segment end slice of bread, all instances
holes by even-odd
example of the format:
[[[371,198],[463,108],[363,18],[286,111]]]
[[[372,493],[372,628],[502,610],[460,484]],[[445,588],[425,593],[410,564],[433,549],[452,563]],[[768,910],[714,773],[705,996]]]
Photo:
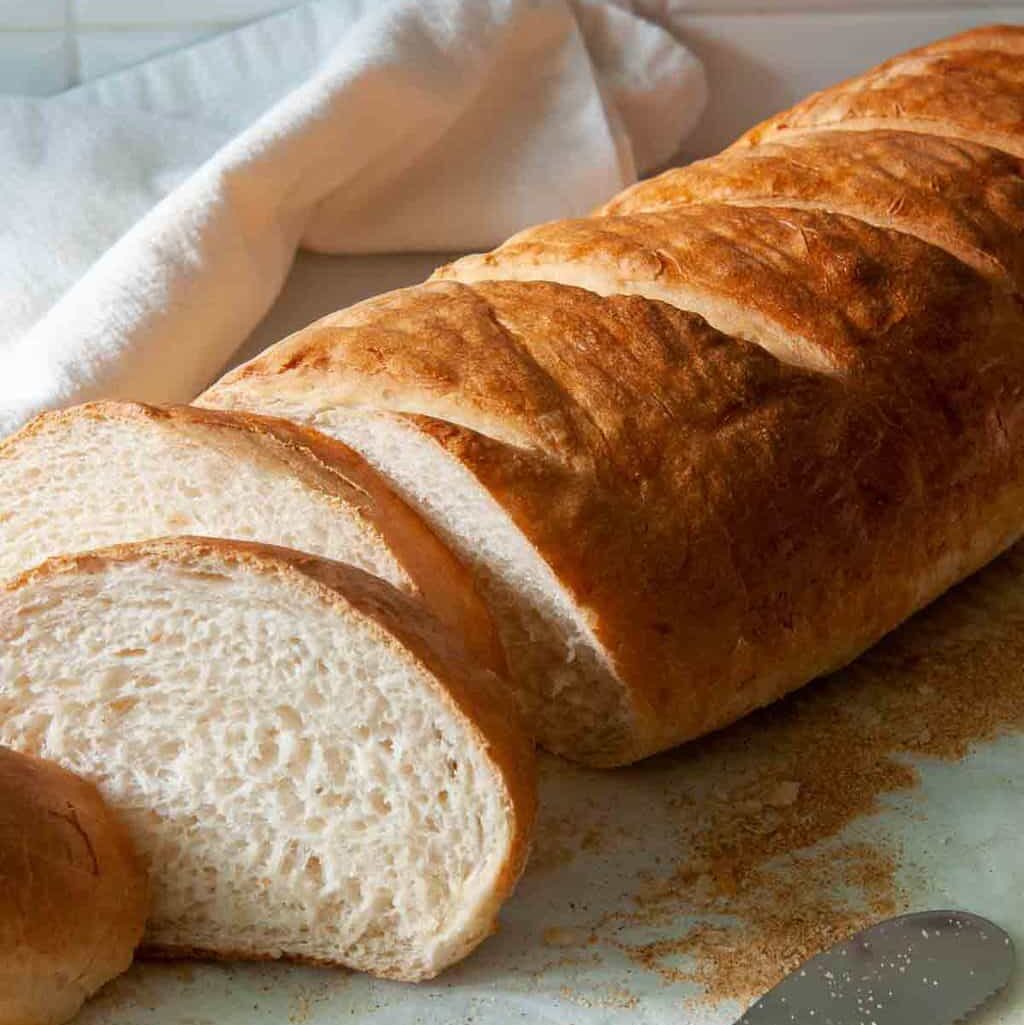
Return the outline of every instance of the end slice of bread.
[[[265,545],[186,537],[143,542],[54,559],[0,587],[0,743],[50,759],[94,782],[120,814],[150,870],[154,901],[144,943],[158,952],[244,958],[289,958],[334,963],[406,980],[428,978],[466,954],[489,933],[524,864],[534,816],[535,786],[532,746],[518,727],[509,697],[494,675],[471,664],[443,627],[413,599],[356,568]]]
[[[90,783],[50,762],[0,747],[0,950],[0,1021],[8,1025],[61,1025],[75,1016],[86,999],[130,966],[136,945],[141,939],[148,906],[147,883],[143,867],[121,823]]]
[[[164,408],[133,402],[100,402],[43,414],[0,445],[0,579],[8,579],[55,555],[165,536],[195,535],[257,541],[287,547],[355,565],[422,599],[441,622],[459,634],[470,653],[485,666],[503,672],[502,646],[469,571],[414,510],[351,448],[314,431],[274,418],[218,412],[184,406]]]

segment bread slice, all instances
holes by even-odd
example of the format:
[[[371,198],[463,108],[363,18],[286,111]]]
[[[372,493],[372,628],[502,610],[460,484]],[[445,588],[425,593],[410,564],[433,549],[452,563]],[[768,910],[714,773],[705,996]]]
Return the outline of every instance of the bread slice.
[[[146,875],[124,827],[90,783],[49,762],[0,747],[0,944],[0,1021],[8,1025],[58,1025],[71,1019],[90,995],[130,966],[136,945],[141,939],[148,906]]]
[[[589,537],[573,513],[582,485],[559,466],[587,418],[567,416],[561,410],[563,391],[550,367],[569,340],[568,333],[547,335],[542,326],[559,310],[576,330],[582,360],[602,339],[599,330],[624,338],[630,321],[611,305],[578,290],[529,285],[474,289],[443,283],[389,293],[335,314],[291,337],[227,376],[195,401],[202,406],[261,411],[311,426],[356,447],[411,502],[472,569],[495,618],[521,711],[541,746],[574,760],[607,766],[635,758],[639,711],[636,697],[624,689],[607,643],[596,634],[604,624],[588,581],[596,575],[616,575],[608,549],[578,573],[572,571],[578,562],[589,563]],[[538,503],[550,512],[550,522],[512,512],[514,503]],[[647,582],[627,577],[614,583],[620,595]],[[650,647],[646,629],[627,628],[638,646]],[[523,323],[509,326],[509,313],[519,309]],[[614,648],[633,644],[616,632]],[[580,592],[565,579],[568,573],[581,582]],[[542,356],[532,350],[544,345],[552,351]]]
[[[162,953],[243,958],[289,958],[341,964],[408,981],[432,976],[466,954],[488,934],[524,863],[534,814],[533,753],[494,674],[475,668],[422,605],[359,569],[286,550],[248,543],[183,537],[136,543],[48,561],[0,588],[0,743],[56,761],[95,783],[123,818],[152,875],[153,903],[144,943]]]
[[[0,445],[0,579],[7,579],[55,555],[157,537],[187,534],[261,541],[351,563],[422,599],[443,623],[460,635],[471,654],[486,666],[502,672],[503,655],[486,606],[475,589],[471,574],[425,523],[353,450],[320,434],[279,420],[219,413],[187,407],[160,408],[132,402],[100,402],[42,415]]]

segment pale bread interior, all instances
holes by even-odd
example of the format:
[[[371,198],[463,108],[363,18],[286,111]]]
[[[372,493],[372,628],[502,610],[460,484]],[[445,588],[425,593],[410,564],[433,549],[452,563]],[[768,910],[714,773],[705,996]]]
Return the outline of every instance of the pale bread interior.
[[[62,416],[44,420],[33,430],[6,443],[1,466],[5,490],[0,499],[0,579],[7,579],[53,555],[156,537],[187,534],[261,541],[348,562],[406,589],[410,579],[386,544],[352,507],[303,481],[256,446],[245,446],[244,453],[232,444],[231,432],[192,425],[190,429],[145,417]]]
[[[632,726],[626,695],[604,650],[587,621],[585,613],[505,511],[467,469],[430,438],[399,417],[336,406],[321,409],[299,398],[267,390],[243,389],[237,400],[229,387],[217,389],[216,407],[254,410],[306,424],[355,448],[420,513],[471,569],[492,613],[507,656],[508,669],[524,718],[543,748],[575,758],[600,762],[608,750],[620,749]]]
[[[297,957],[333,962],[408,979],[430,976],[464,954],[491,930],[514,837],[508,794],[481,738],[422,664],[377,622],[283,570],[261,571],[205,554],[188,560],[145,557],[50,574],[43,569],[0,598],[0,743],[54,760],[94,782],[121,814],[150,870],[154,899],[145,942],[156,947],[199,950],[234,957]]]

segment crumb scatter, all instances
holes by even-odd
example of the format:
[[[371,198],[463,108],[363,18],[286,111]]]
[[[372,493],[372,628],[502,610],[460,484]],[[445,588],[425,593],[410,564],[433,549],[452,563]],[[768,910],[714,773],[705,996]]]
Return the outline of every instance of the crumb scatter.
[[[906,755],[957,761],[975,744],[1024,727],[1024,548],[1023,544],[931,606],[851,666],[714,735],[626,771],[650,775],[656,786],[678,785],[679,780],[713,781],[701,792],[663,795],[676,852],[671,859],[653,859],[635,881],[628,908],[607,913],[578,935],[623,952],[634,963],[670,982],[697,982],[706,1001],[749,1000],[773,985],[798,964],[868,923],[903,910],[906,899],[896,882],[902,854],[892,843],[865,842],[850,823],[879,809],[882,795],[914,787],[919,778]],[[541,848],[548,825],[553,825],[550,865],[568,862],[584,851],[610,850],[623,840],[611,807],[597,817],[607,835],[596,836],[593,813],[542,825]],[[647,931],[660,938],[633,943],[631,935]],[[549,932],[567,945],[574,932]]]

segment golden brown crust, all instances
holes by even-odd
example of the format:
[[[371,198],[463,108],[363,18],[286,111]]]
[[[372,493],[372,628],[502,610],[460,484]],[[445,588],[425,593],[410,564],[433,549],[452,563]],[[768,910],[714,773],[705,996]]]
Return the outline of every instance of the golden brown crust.
[[[438,280],[552,279],[572,283],[590,282],[602,291],[642,294],[701,312],[716,328],[757,341],[786,361],[834,371],[846,371],[899,346],[903,332],[929,330],[943,336],[965,330],[964,318],[972,317],[975,299],[987,304],[990,289],[976,274],[938,249],[902,233],[879,229],[854,219],[813,211],[705,204],[636,215],[552,222],[520,233],[491,253],[464,258],[436,272]]]
[[[775,205],[840,213],[883,228],[904,232],[938,246],[1011,289],[1024,293],[1024,159],[964,141],[892,131],[852,133],[822,131],[744,149],[734,149],[633,185],[597,211],[597,215],[616,216],[656,212],[676,206],[709,202],[750,205]]]
[[[143,421],[166,425],[185,438],[198,436],[201,444],[222,447],[234,459],[270,462],[324,496],[343,515],[351,515],[395,557],[414,591],[443,623],[452,628],[479,663],[501,674],[505,670],[504,655],[490,613],[478,592],[471,573],[410,506],[351,448],[314,430],[278,418],[185,406],[161,407],[135,402],[94,402],[64,410],[42,413],[16,434],[0,441],[0,464],[40,433],[56,430],[81,419],[104,421]]]
[[[142,933],[148,906],[146,874],[125,830],[92,785],[53,763],[0,746],[0,943],[4,952],[0,973],[0,1021],[62,1021],[74,1014],[84,999],[110,979],[128,968]]]
[[[1024,62],[1021,58],[1022,26],[995,26],[896,57],[863,75],[817,93],[787,111],[765,121],[741,137],[736,146],[752,146],[776,141],[783,136],[826,128],[859,131],[888,128],[968,140],[1024,157]]]
[[[12,593],[31,583],[49,579],[66,573],[99,572],[112,563],[152,561],[158,565],[175,564],[187,571],[218,563],[229,563],[254,573],[278,575],[294,590],[309,593],[330,604],[355,611],[380,630],[383,642],[393,646],[396,638],[406,652],[425,666],[438,694],[486,752],[506,793],[511,824],[509,852],[491,896],[490,906],[493,916],[515,886],[528,856],[536,812],[536,768],[532,741],[525,735],[509,693],[495,674],[470,660],[460,642],[418,603],[382,580],[351,566],[284,548],[251,542],[184,536],[119,545],[90,552],[58,556],[0,585],[0,592]]]
[[[371,300],[302,331],[213,387],[206,401],[256,407],[276,396],[313,418],[344,406],[401,417],[446,449],[500,504],[574,598],[613,663],[635,715],[630,737],[596,750],[581,736],[577,756],[603,764],[629,760],[712,728],[845,661],[1017,537],[1024,526],[1024,324],[1020,303],[1020,167],[1024,146],[1024,30],[994,28],[927,48],[823,93],[750,133],[728,156],[673,175],[693,196],[654,212],[556,222],[522,232],[491,253],[459,260],[427,285]],[[794,194],[810,208],[755,200]],[[851,154],[863,144],[868,165],[859,167]],[[618,214],[631,202],[629,193],[609,205]]]
[[[932,295],[934,317],[895,317],[872,360],[851,360],[840,379],[785,366],[753,345],[720,335],[696,317],[637,297],[598,298],[580,290],[542,283],[430,284],[362,305],[349,325],[345,311],[294,337],[223,381],[218,390],[249,396],[258,407],[261,393],[301,395],[312,411],[345,402],[373,408],[385,394],[392,412],[429,408],[438,391],[446,409],[461,396],[457,422],[414,413],[410,421],[445,447],[498,501],[579,603],[627,689],[637,719],[634,734],[618,749],[593,750],[582,737],[576,756],[601,765],[624,762],[716,727],[818,673],[843,663],[963,572],[994,554],[1017,528],[999,489],[1019,478],[1024,358],[1002,305],[982,280],[940,252],[953,281],[962,283],[959,314],[938,288]],[[506,428],[491,435],[475,427],[481,410]]]

